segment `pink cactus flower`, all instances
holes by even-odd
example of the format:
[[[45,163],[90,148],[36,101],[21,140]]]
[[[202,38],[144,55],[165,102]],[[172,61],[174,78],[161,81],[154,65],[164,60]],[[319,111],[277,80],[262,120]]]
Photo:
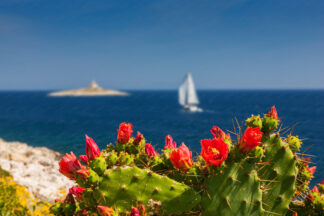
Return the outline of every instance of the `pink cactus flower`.
[[[133,131],[132,128],[133,127],[131,123],[127,123],[123,122],[125,123],[121,123],[118,130],[117,129],[118,134],[117,138],[117,142],[123,144],[127,144],[130,138]]]
[[[165,139],[165,144],[164,149],[176,149],[177,147],[176,142],[174,142],[172,137],[170,136],[172,135],[167,135]]]
[[[73,194],[75,196],[80,200],[82,199],[82,193],[84,192],[85,188],[81,187],[78,187],[74,186],[69,189],[69,193]]]
[[[157,155],[157,154],[152,145],[147,143],[146,145],[145,143],[145,151],[149,158]]]
[[[100,156],[100,151],[97,145],[94,141],[93,139],[86,135],[85,134],[86,144],[85,150],[88,160],[92,160]]]
[[[59,163],[59,171],[64,175],[70,179],[73,180],[75,180],[76,174],[77,171],[82,168],[80,161],[79,161],[73,153],[72,151],[71,154],[67,154],[63,157],[62,158]]]
[[[102,206],[98,205],[97,208],[98,214],[101,216],[111,216],[114,212],[112,211],[114,210],[106,206]]]
[[[130,216],[140,216],[139,210],[137,208],[133,207],[131,211]]]
[[[144,138],[144,137],[138,130],[137,135],[134,140],[133,143],[134,145],[138,146],[140,143]]]
[[[85,155],[79,155],[79,157],[81,160],[82,161],[86,164],[88,164],[88,160],[89,160],[87,156]]]

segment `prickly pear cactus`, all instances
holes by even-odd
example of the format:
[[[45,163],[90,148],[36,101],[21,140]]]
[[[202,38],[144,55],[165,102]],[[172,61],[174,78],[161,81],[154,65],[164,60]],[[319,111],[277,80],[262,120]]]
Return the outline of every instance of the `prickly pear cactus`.
[[[256,215],[295,215],[299,213],[303,215],[322,215],[324,199],[322,184],[309,192],[308,185],[314,174],[316,167],[309,167],[310,158],[304,157],[298,152],[302,143],[298,137],[291,134],[283,138],[278,127],[280,122],[275,106],[262,118],[258,115],[253,115],[246,120],[246,125],[238,126],[239,130],[233,133],[237,140],[232,140],[231,136],[215,126],[211,129],[212,138],[201,140],[201,152],[197,158],[192,158],[192,153],[184,143],[178,146],[170,135],[166,136],[164,148],[160,154],[146,141],[141,133],[137,132],[136,137],[132,137],[132,125],[128,123],[122,123],[118,130],[117,140],[115,144],[110,144],[101,153],[95,141],[86,135],[86,155],[80,155],[81,163],[72,152],[63,157],[59,163],[61,173],[77,183],[70,190],[65,200],[57,200],[51,209],[54,215],[78,215],[107,216],[128,215],[135,216],[158,215],[201,215],[205,216],[224,215],[234,216]]]
[[[263,214],[262,203],[262,191],[260,188],[260,183],[254,166],[243,159],[241,162],[228,164],[228,166],[220,173],[213,175],[206,179],[205,186],[206,186],[206,190],[202,198],[203,215],[208,216],[212,216],[216,213],[219,215],[232,215],[243,216],[245,215],[258,216]]]
[[[264,141],[265,151],[264,164],[259,173],[264,181],[262,185],[264,191],[262,200],[264,204],[264,207],[267,211],[265,215],[272,215],[275,213],[283,215],[288,211],[289,205],[296,191],[296,185],[295,187],[298,171],[296,164],[296,160],[294,156],[287,143],[283,142],[278,134],[267,137]]]
[[[135,206],[139,203],[143,203],[147,204],[151,201],[154,201],[160,205],[155,208],[161,208],[161,214],[183,213],[190,210],[200,202],[200,195],[188,186],[173,180],[165,176],[158,175],[149,170],[135,167],[119,167],[107,170],[106,171],[98,187],[94,192],[94,197],[100,205],[114,206],[117,211],[121,212],[129,210],[133,206]],[[150,209],[154,211],[158,209]]]

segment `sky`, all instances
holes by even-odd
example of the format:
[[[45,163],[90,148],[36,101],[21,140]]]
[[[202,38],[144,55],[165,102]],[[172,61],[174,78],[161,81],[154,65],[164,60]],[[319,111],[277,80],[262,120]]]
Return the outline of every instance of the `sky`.
[[[103,0],[0,0],[0,90],[30,90],[67,89],[87,86],[91,80],[96,80],[102,87],[116,89],[177,89],[186,73],[192,73],[197,89],[313,89],[324,88],[324,0],[216,0],[211,1],[201,0],[193,1],[173,0],[167,1],[150,0],[146,1],[136,0],[113,1]]]

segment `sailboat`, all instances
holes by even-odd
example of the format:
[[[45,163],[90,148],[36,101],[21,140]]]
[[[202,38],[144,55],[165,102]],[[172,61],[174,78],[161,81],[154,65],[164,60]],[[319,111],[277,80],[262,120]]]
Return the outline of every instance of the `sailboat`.
[[[185,109],[191,112],[202,112],[202,109],[197,106],[199,104],[199,100],[197,95],[194,83],[192,77],[190,73],[188,73],[185,77],[183,82],[179,88],[178,94],[179,98],[179,104],[183,106],[184,108]]]

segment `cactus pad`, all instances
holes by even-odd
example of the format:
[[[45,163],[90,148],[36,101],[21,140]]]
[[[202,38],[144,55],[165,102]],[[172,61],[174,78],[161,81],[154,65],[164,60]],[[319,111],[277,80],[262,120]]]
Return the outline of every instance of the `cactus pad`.
[[[205,183],[207,190],[202,197],[203,216],[226,215],[234,215],[238,216],[253,215],[257,216],[261,215],[263,211],[261,202],[262,198],[262,192],[260,189],[260,183],[258,179],[257,174],[252,165],[245,161],[230,164],[222,171],[224,172],[209,177]]]
[[[156,174],[148,170],[135,167],[117,167],[119,168],[106,170],[106,171],[97,190],[95,190],[95,196],[99,204],[102,205],[112,206],[119,211],[126,211],[137,205],[139,202],[149,206],[151,202],[160,203],[161,210],[160,214],[180,213],[188,211],[197,205],[200,201],[200,195],[189,187],[173,180],[167,177]],[[157,209],[151,209],[154,211]]]
[[[265,166],[261,169],[259,175],[264,181],[263,188],[264,186],[264,191],[262,200],[264,204],[263,207],[269,212],[265,215],[271,215],[276,214],[284,215],[287,211],[290,203],[296,190],[295,186],[297,173],[296,162],[294,156],[287,143],[282,141],[279,135],[272,135],[264,140],[265,148],[265,155],[264,162]]]

